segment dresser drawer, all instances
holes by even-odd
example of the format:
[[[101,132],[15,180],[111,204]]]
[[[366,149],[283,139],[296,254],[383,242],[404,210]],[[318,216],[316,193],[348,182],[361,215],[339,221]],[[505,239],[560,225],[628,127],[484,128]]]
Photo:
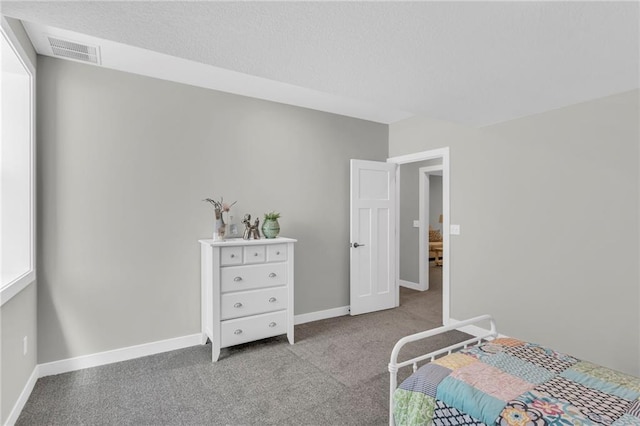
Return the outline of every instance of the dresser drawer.
[[[287,259],[287,244],[276,244],[267,246],[267,262],[271,262],[286,261]]]
[[[221,248],[220,262],[221,266],[233,265],[237,265],[242,264],[242,251],[243,253],[242,247],[235,246],[233,247],[225,247]]]
[[[239,266],[234,266],[221,268],[221,291],[222,293],[260,288],[279,286],[287,284],[287,263],[275,263],[270,264]]]
[[[287,287],[275,287],[271,288],[238,292],[226,293],[221,296],[221,318],[223,320],[242,317],[285,309],[287,308]]]
[[[244,263],[247,264],[260,263],[264,263],[266,257],[265,252],[265,245],[258,245],[256,246],[244,246]]]
[[[275,336],[286,333],[287,329],[287,311],[276,312],[223,321],[221,324],[221,347],[226,347],[260,339]]]

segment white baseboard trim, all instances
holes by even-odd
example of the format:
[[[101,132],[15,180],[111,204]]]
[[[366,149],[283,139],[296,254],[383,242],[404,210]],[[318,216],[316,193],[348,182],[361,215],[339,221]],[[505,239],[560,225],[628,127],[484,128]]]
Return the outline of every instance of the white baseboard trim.
[[[89,355],[51,362],[39,365],[39,377],[54,375],[82,369],[104,365],[156,354],[178,349],[199,345],[201,344],[202,333],[190,335],[154,342],[122,348]]]
[[[468,325],[460,328],[459,330],[476,337],[483,335],[485,335],[490,332],[490,330],[474,325]],[[462,321],[456,319],[450,318],[449,321],[450,324],[455,324]],[[498,337],[503,338],[510,337],[503,334],[498,333]]]
[[[72,371],[114,363],[183,348],[202,344],[202,333],[191,335],[133,346],[77,357],[47,363],[38,365],[38,377],[42,377],[64,373]],[[350,306],[341,307],[294,316],[294,325],[302,324],[314,321],[347,315],[350,313]]]
[[[416,283],[404,280],[399,280],[399,285],[407,288],[419,291],[424,291],[427,289],[422,288],[419,283]]]
[[[320,320],[336,317],[347,315],[350,313],[350,306],[344,306],[342,307],[336,308],[320,311],[313,312],[305,314],[295,315],[294,318],[294,324],[297,325]]]
[[[5,423],[5,426],[10,426],[14,425],[17,421],[21,412],[28,400],[33,390],[37,380],[39,376],[39,367],[40,366],[36,365],[33,370],[22,391],[18,398]]]

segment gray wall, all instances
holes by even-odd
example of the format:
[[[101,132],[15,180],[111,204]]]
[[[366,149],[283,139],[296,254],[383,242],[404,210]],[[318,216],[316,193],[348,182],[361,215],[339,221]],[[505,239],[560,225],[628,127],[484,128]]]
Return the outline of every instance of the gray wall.
[[[416,283],[419,283],[419,229],[413,227],[413,220],[419,220],[419,192],[418,169],[425,166],[422,161],[416,163],[404,164],[400,166],[400,223],[399,272],[400,280]]]
[[[37,331],[36,284],[32,283],[3,305],[0,309],[0,392],[2,396],[0,406],[0,423],[4,424],[26,384],[36,365],[37,343]],[[7,17],[10,26],[32,63],[36,65],[36,54],[20,22]],[[26,335],[28,339],[28,354],[23,356],[23,339]]]
[[[39,362],[46,362],[197,333],[200,327],[199,238],[210,238],[213,228],[213,210],[202,198],[223,196],[228,201],[238,200],[236,214],[250,213],[256,216],[272,210],[281,212],[282,235],[300,239],[296,247],[295,314],[301,314],[349,305],[349,184],[349,159],[385,160],[387,156],[388,126],[321,112],[232,95],[51,58],[39,58],[39,163],[38,168],[39,200]]]
[[[462,319],[482,313],[493,313],[503,333],[553,346],[559,350],[629,373],[639,374],[639,238],[639,91],[633,91],[479,129],[418,118],[390,125],[390,157],[447,146],[451,149],[451,222],[461,224],[461,235],[451,237],[451,317]]]
[[[442,225],[439,221],[440,214],[443,214],[443,202],[442,177],[437,175],[430,175],[429,206],[429,222],[433,229],[442,231]]]
[[[36,308],[37,304],[36,285],[32,283],[3,305],[0,309],[1,341],[0,345],[1,373],[1,422],[4,424],[23,390],[37,363],[37,315]],[[28,339],[28,351],[26,357],[23,353],[23,339],[26,335]]]

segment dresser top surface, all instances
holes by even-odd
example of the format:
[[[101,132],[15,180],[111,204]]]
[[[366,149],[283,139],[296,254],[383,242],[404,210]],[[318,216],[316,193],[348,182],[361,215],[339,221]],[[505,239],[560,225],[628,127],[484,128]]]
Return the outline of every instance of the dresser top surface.
[[[215,241],[211,239],[203,239],[199,240],[200,244],[206,245],[222,247],[227,246],[237,246],[260,245],[267,245],[283,243],[293,243],[298,241],[295,239],[283,237],[270,238],[272,239],[263,238],[256,240],[245,240],[242,238],[231,238],[221,241]]]

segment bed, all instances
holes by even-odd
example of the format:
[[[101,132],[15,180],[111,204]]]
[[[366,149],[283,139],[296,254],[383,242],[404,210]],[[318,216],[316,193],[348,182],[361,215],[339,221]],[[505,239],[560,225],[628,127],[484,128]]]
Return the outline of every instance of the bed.
[[[390,379],[390,425],[510,425],[527,426],[550,425],[640,425],[640,379],[575,358],[538,345],[511,338],[499,337],[492,317],[485,315],[469,320],[404,337],[393,348],[389,365]],[[490,331],[457,344],[398,363],[398,354],[404,345],[452,330],[483,323],[490,323]],[[397,374],[399,369],[413,365],[414,372],[397,387]],[[423,361],[429,361],[418,369],[417,364]]]

